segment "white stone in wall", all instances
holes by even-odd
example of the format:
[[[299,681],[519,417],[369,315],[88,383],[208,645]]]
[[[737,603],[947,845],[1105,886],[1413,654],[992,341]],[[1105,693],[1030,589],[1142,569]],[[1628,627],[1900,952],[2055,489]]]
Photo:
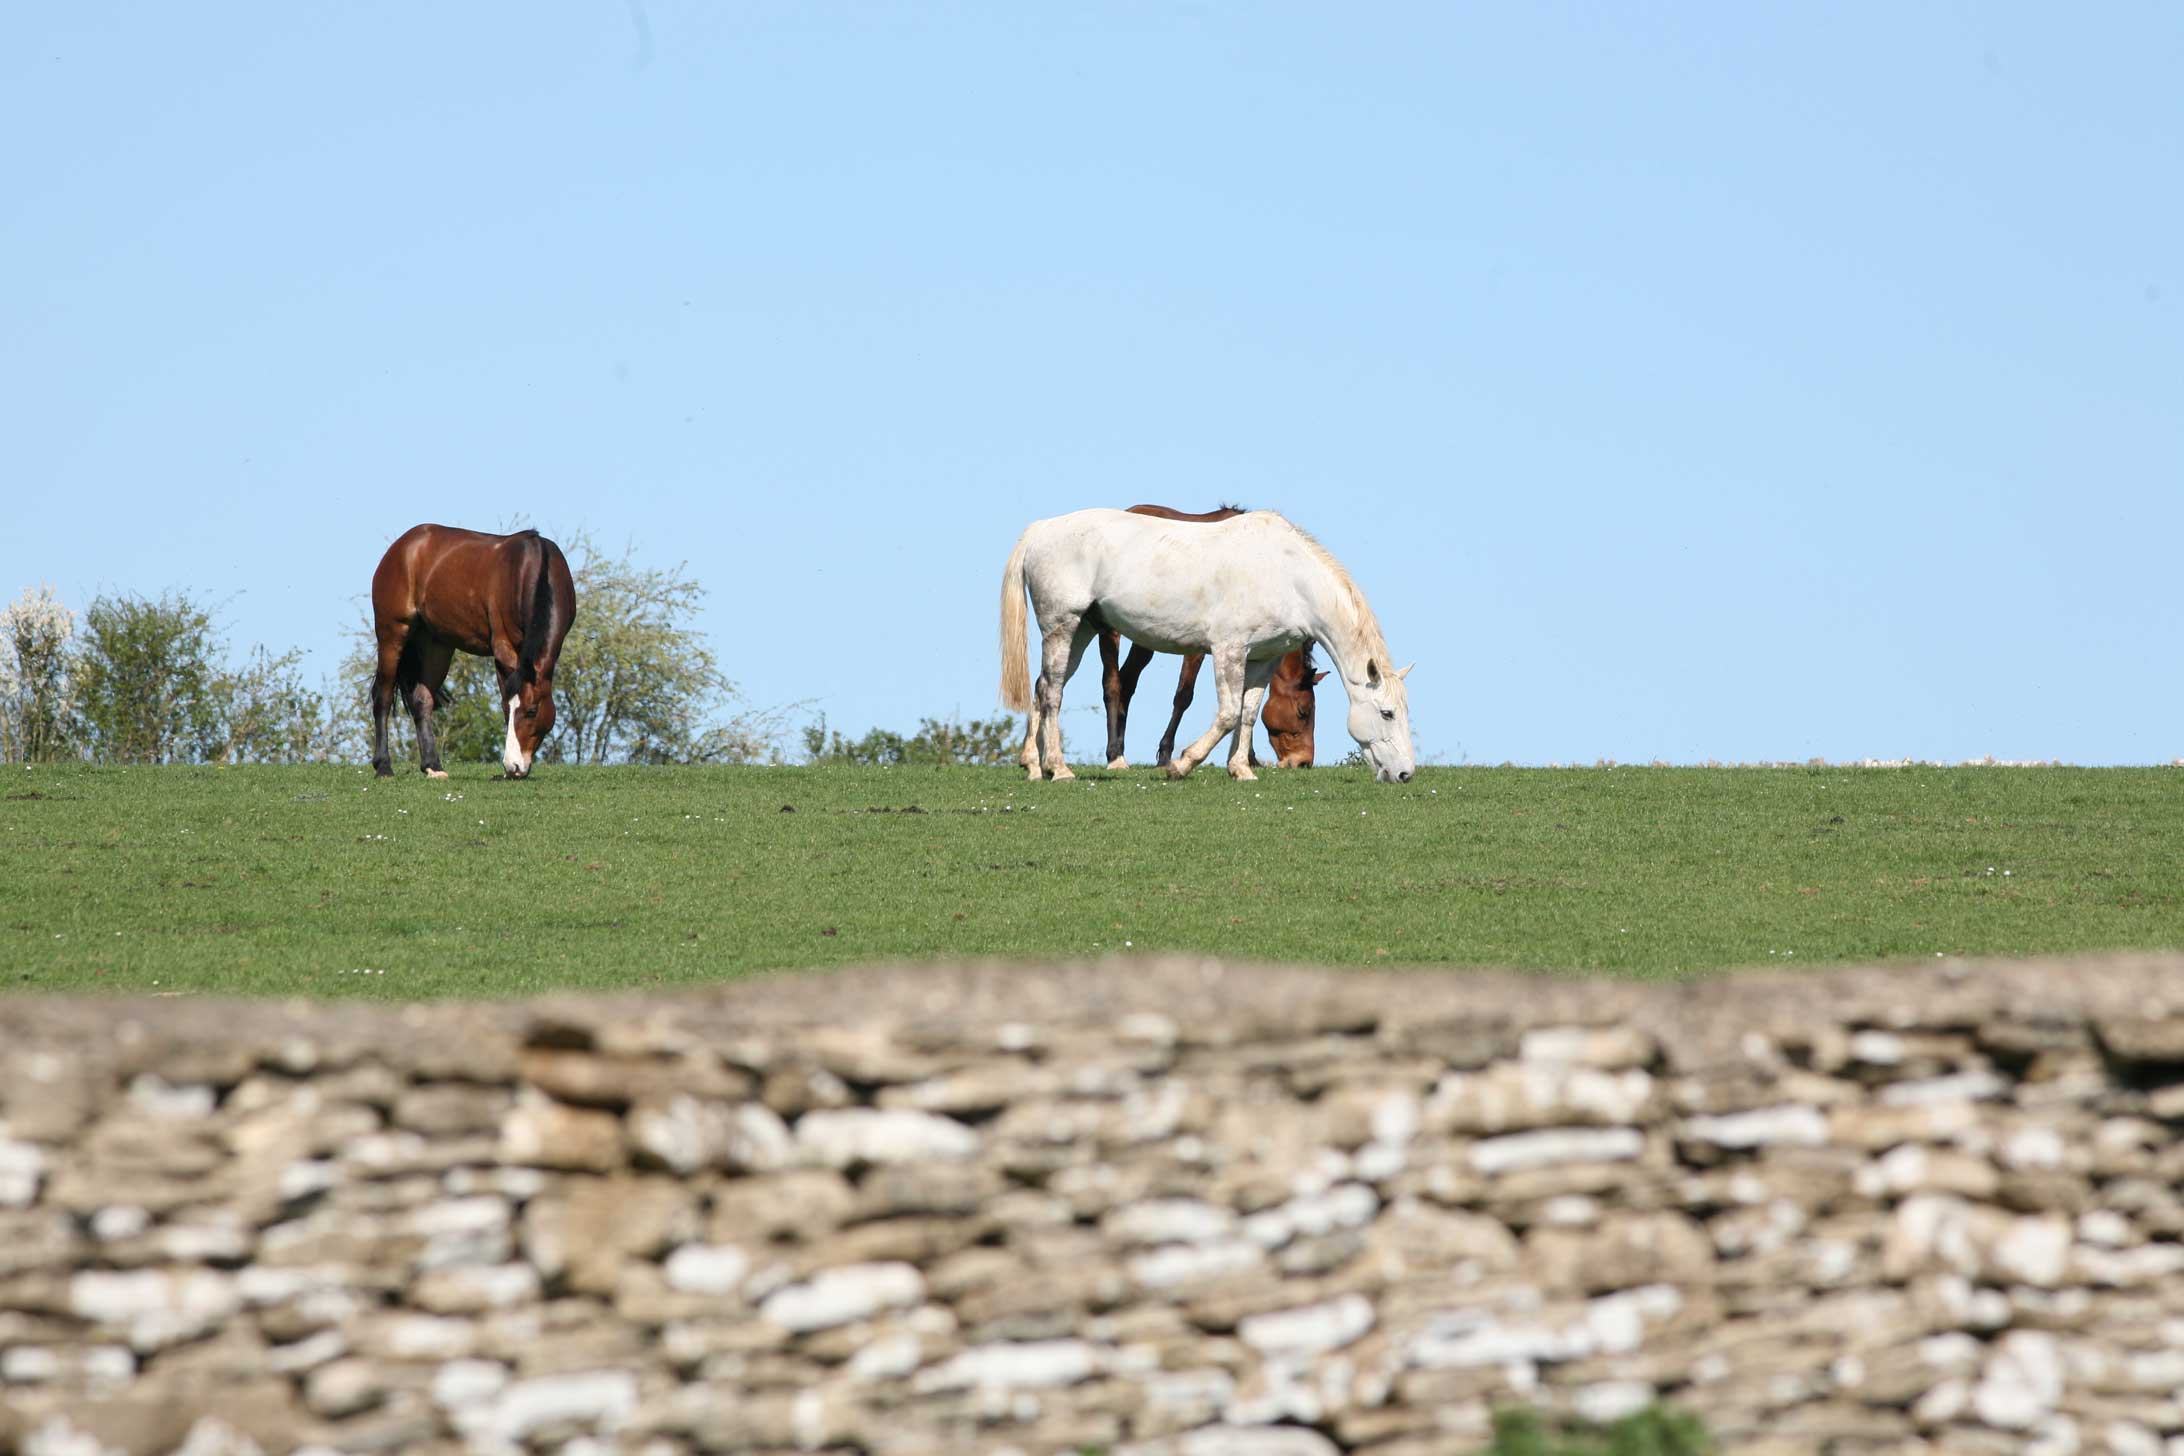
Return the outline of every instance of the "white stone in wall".
[[[764,1300],[760,1313],[785,1329],[798,1333],[828,1328],[866,1318],[886,1310],[914,1305],[923,1299],[924,1282],[917,1268],[905,1263],[889,1262],[854,1265],[825,1270],[808,1280],[779,1290]]]
[[[2081,1245],[2072,1250],[2072,1278],[2085,1283],[2120,1289],[2147,1287],[2162,1278],[2184,1271],[2184,1245],[2159,1242],[2122,1250],[2110,1250]]]
[[[435,1373],[431,1387],[432,1400],[444,1410],[465,1410],[481,1406],[499,1395],[509,1385],[510,1375],[507,1367],[497,1362],[465,1359],[444,1362]]]
[[[2010,1085],[1993,1072],[1977,1071],[1918,1081],[1894,1083],[1881,1088],[1879,1098],[1882,1105],[1894,1107],[1925,1106],[1990,1099],[2006,1095]]]
[[[2064,1165],[2066,1151],[2064,1139],[2057,1130],[2045,1126],[2026,1126],[2008,1135],[2002,1142],[1999,1152],[2000,1159],[2007,1166],[2019,1169],[2058,1169]]]
[[[2014,1219],[1993,1245],[1991,1263],[2004,1274],[2017,1281],[2039,1288],[2052,1288],[2061,1283],[2068,1268],[2072,1242],[2072,1229],[2065,1215],[2057,1214]]]
[[[210,1331],[240,1307],[241,1300],[231,1277],[213,1270],[139,1271],[83,1271],[75,1275],[70,1286],[70,1311],[79,1318],[112,1329],[126,1328],[130,1344],[140,1352],[154,1350]]]
[[[1142,1143],[1156,1141],[1172,1136],[1180,1125],[1188,1104],[1187,1090],[1179,1080],[1165,1079],[1148,1088],[1135,1088],[1123,1097],[1120,1106],[1120,1124],[1123,1142]]]
[[[155,1074],[146,1073],[134,1078],[129,1089],[129,1101],[139,1111],[152,1118],[173,1121],[197,1120],[209,1116],[214,1109],[216,1099],[212,1088],[200,1085],[172,1085]]]
[[[1984,1424],[2003,1429],[2027,1429],[2052,1412],[2063,1391],[2063,1370],[2055,1337],[2045,1332],[2014,1329],[2000,1338],[1971,1395],[1972,1410]]]
[[[906,1331],[896,1331],[862,1345],[845,1365],[845,1374],[852,1382],[873,1382],[900,1379],[916,1372],[922,1360],[922,1343],[916,1334]]]
[[[284,1168],[278,1181],[278,1190],[283,1200],[294,1201],[337,1187],[342,1180],[340,1167],[331,1160],[308,1159],[291,1163]]]
[[[771,1108],[759,1103],[743,1103],[736,1106],[730,1118],[727,1158],[731,1169],[750,1172],[768,1172],[787,1167],[793,1159],[794,1139],[786,1124]]]
[[[1828,1140],[1827,1116],[1818,1108],[1803,1104],[1790,1104],[1744,1112],[1689,1118],[1681,1126],[1681,1135],[1722,1148],[1741,1149],[1771,1146],[1820,1146]]]
[[[1175,1438],[1132,1444],[1117,1448],[1116,1456],[1339,1456],[1338,1448],[1320,1432],[1301,1426],[1246,1427],[1225,1425],[1205,1427]]]
[[[1049,1388],[1070,1385],[1090,1378],[1104,1367],[1103,1355],[1099,1348],[1079,1339],[987,1344],[963,1350],[940,1365],[919,1375],[913,1387],[921,1393],[973,1389],[986,1391]]]
[[[542,1377],[509,1386],[495,1399],[487,1414],[470,1429],[474,1440],[515,1444],[534,1431],[567,1423],[585,1424],[609,1435],[636,1409],[639,1388],[635,1376],[619,1370]]]
[[[370,1134],[352,1139],[343,1146],[339,1162],[368,1172],[414,1164],[425,1156],[428,1145],[426,1139],[417,1133],[404,1130]]]
[[[2113,1456],[2163,1456],[2163,1441],[2155,1432],[2138,1423],[2124,1420],[2113,1420],[2100,1429],[2106,1449]]]
[[[1572,1406],[1583,1419],[1600,1424],[1609,1424],[1635,1414],[1652,1403],[1657,1395],[1651,1383],[1639,1380],[1600,1381],[1578,1388],[1572,1396]]]
[[[1361,1294],[1349,1294],[1334,1300],[1302,1308],[1247,1316],[1238,1323],[1237,1334],[1246,1344],[1272,1358],[1303,1358],[1342,1348],[1367,1334],[1375,1324],[1374,1305]]]
[[[112,1241],[133,1238],[150,1228],[151,1220],[148,1210],[132,1205],[109,1205],[96,1211],[89,1224],[93,1237],[103,1241]],[[5,1189],[0,1187],[0,1207],[6,1204]],[[0,1164],[5,1162],[5,1150],[0,1148]],[[0,1185],[5,1183],[5,1172],[0,1170]]]
[[[13,1140],[0,1135],[0,1208],[26,1208],[35,1201],[46,1164],[45,1154],[36,1144]]]
[[[1430,1369],[1566,1361],[1595,1355],[1628,1353],[1642,1345],[1646,1323],[1671,1319],[1682,1307],[1682,1296],[1673,1287],[1656,1284],[1591,1300],[1573,1319],[1506,1318],[1488,1310],[1461,1310],[1435,1317],[1412,1339],[1406,1353],[1410,1363]]]
[[[493,1265],[460,1265],[434,1269],[418,1280],[411,1293],[412,1301],[436,1313],[461,1314],[506,1309],[534,1301],[539,1296],[540,1282],[537,1271],[528,1263],[509,1263]]]
[[[1187,1244],[1205,1243],[1234,1233],[1238,1217],[1227,1207],[1187,1198],[1163,1198],[1132,1204],[1116,1210],[1101,1221],[1101,1233],[1111,1240],[1124,1245]]]
[[[1321,1392],[1304,1378],[1304,1373],[1296,1363],[1270,1360],[1240,1381],[1236,1394],[1222,1409],[1221,1418],[1231,1426],[1250,1427],[1270,1426],[1286,1421],[1312,1426],[1323,1421],[1329,1413]]]
[[[975,1131],[954,1119],[906,1108],[880,1109],[856,1108],[808,1112],[796,1123],[795,1136],[799,1148],[811,1160],[828,1167],[845,1168],[860,1163],[878,1164],[923,1161],[960,1161],[974,1156],[980,1143]]]
[[[1247,1240],[1233,1239],[1198,1245],[1179,1245],[1160,1248],[1130,1260],[1130,1273],[1139,1284],[1152,1289],[1169,1289],[1219,1278],[1252,1269],[1264,1263],[1263,1250]]]
[[[1900,1036],[1888,1032],[1867,1030],[1852,1034],[1847,1041],[1847,1050],[1852,1059],[1874,1066],[1891,1066],[1899,1064],[1906,1056],[1906,1044]]]
[[[512,1220],[512,1209],[504,1199],[488,1196],[473,1196],[438,1200],[412,1210],[401,1223],[409,1231],[429,1238],[436,1237],[508,1230]]]
[[[734,1293],[751,1270],[751,1260],[743,1250],[731,1245],[693,1244],[681,1245],[671,1253],[664,1264],[663,1275],[669,1287],[680,1292],[707,1295],[726,1296]]]
[[[1489,1175],[1571,1163],[1622,1161],[1637,1157],[1645,1145],[1642,1134],[1631,1128],[1559,1128],[1483,1139],[1472,1145],[1468,1159],[1474,1171]]]
[[[309,1294],[346,1290],[358,1281],[359,1272],[345,1265],[305,1265],[283,1266],[250,1265],[236,1272],[236,1288],[241,1298],[250,1305],[259,1307],[286,1303]]]
[[[401,1359],[452,1359],[470,1355],[477,1346],[477,1329],[470,1320],[422,1314],[406,1314],[391,1318],[381,1329],[380,1335],[388,1354]]]
[[[1123,1042],[1165,1047],[1174,1045],[1180,1034],[1179,1028],[1172,1018],[1157,1012],[1138,1012],[1123,1017],[1116,1025],[1116,1037]]]

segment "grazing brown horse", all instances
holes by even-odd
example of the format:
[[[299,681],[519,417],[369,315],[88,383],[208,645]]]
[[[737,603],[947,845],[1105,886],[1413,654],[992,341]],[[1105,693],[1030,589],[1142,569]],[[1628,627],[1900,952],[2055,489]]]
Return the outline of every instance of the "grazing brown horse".
[[[1310,767],[1314,761],[1315,686],[1327,673],[1312,671],[1310,642],[1280,659],[1270,681],[1261,716],[1279,767]],[[1127,767],[1124,744],[1128,708],[1143,670],[1156,654],[1135,642],[1118,668],[1120,634],[1102,624],[1098,628],[1108,732],[1108,756],[1112,770]],[[1184,657],[1168,725],[1158,745],[1156,765],[1167,766],[1172,760],[1174,742],[1183,714],[1192,701],[1204,655],[1192,654]],[[1141,504],[1129,508],[1129,512],[1185,522],[1217,522],[1245,513],[1240,507],[1224,507],[1207,513],[1188,513],[1157,505]],[[1251,764],[1257,765],[1255,750],[1248,750]]]
[[[528,775],[538,746],[553,725],[552,674],[576,607],[573,579],[560,547],[534,530],[497,535],[426,523],[408,530],[388,549],[373,576],[372,598],[377,644],[377,668],[372,694],[375,773],[392,776],[387,737],[387,717],[399,693],[416,725],[421,768],[428,777],[445,778],[432,725],[433,709],[445,701],[444,684],[453,653],[458,650],[494,659],[507,726],[502,765],[510,779]]]

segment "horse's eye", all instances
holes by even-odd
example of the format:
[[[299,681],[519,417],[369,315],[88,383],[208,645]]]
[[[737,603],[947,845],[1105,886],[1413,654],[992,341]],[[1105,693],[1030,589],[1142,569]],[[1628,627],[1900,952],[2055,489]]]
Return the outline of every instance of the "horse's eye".
[[[1395,717],[1394,710],[1382,709],[1379,714],[1384,720],[1392,722]]]

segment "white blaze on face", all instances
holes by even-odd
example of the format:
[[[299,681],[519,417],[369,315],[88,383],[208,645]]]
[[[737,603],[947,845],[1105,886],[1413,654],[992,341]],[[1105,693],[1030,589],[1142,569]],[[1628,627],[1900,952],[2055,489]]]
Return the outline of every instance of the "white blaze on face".
[[[509,698],[507,705],[507,732],[503,755],[504,771],[517,777],[528,773],[531,758],[521,750],[516,733],[516,718],[520,702],[520,696]]]

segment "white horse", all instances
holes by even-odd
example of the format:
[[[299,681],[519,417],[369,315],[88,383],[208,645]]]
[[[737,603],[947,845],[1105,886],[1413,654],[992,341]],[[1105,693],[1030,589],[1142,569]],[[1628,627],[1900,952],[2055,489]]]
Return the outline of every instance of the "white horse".
[[[1232,777],[1251,781],[1250,737],[1267,683],[1280,657],[1311,639],[1326,647],[1351,702],[1346,726],[1382,782],[1408,782],[1415,768],[1403,677],[1411,670],[1389,671],[1389,653],[1375,617],[1349,574],[1319,543],[1277,513],[1250,512],[1219,523],[1183,523],[1112,509],[1091,509],[1031,523],[1007,562],[1001,593],[1002,700],[1029,717],[1022,759],[1031,779],[1041,778],[1042,758],[1056,780],[1074,778],[1063,757],[1058,716],[1063,688],[1095,633],[1092,609],[1121,634],[1160,653],[1205,653],[1213,669],[1219,703],[1213,726],[1171,762],[1169,775],[1180,779],[1210,754],[1224,735],[1239,729],[1227,769]],[[1026,589],[1042,633],[1042,668],[1034,697],[1027,664]]]

